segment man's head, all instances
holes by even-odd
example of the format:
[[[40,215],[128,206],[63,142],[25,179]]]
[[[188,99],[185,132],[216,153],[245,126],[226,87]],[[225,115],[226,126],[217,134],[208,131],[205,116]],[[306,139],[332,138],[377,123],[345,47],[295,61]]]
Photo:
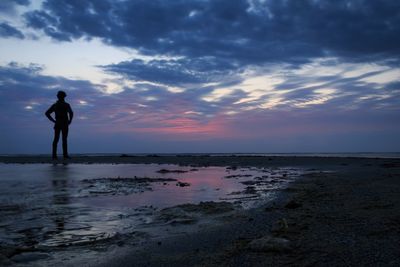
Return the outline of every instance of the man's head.
[[[59,100],[65,100],[63,99],[67,96],[65,92],[60,90],[59,92],[58,90],[57,97]]]

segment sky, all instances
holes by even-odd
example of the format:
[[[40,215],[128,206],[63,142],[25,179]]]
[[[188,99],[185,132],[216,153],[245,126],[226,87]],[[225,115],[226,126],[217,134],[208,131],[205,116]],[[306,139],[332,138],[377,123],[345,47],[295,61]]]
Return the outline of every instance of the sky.
[[[43,114],[55,102],[57,90],[64,90],[75,115],[69,134],[70,153],[217,153],[366,152],[400,152],[400,1],[392,0],[122,0],[0,0],[0,154],[50,153],[53,134],[52,124]]]

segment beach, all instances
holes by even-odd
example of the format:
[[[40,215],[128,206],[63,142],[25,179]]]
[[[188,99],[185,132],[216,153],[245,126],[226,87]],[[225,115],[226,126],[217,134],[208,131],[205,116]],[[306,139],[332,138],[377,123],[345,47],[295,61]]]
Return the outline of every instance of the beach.
[[[7,244],[2,240],[0,254],[0,264],[22,266],[58,265],[121,266],[398,266],[400,255],[399,245],[400,235],[400,159],[382,158],[281,156],[265,156],[155,155],[138,156],[120,155],[116,156],[77,156],[67,162],[60,162],[59,167],[66,165],[87,171],[98,166],[106,170],[115,167],[155,166],[158,180],[123,179],[119,177],[113,177],[112,190],[108,184],[109,180],[100,177],[88,179],[83,176],[76,181],[80,188],[64,186],[57,196],[70,189],[70,202],[61,203],[63,207],[73,208],[73,199],[85,200],[84,204],[91,208],[90,201],[104,198],[113,199],[145,195],[144,191],[155,192],[172,189],[180,194],[196,192],[197,181],[210,170],[221,173],[221,186],[231,185],[236,191],[220,193],[222,189],[217,186],[199,191],[196,201],[185,203],[186,198],[179,198],[162,207],[134,212],[142,214],[152,213],[152,221],[138,224],[152,229],[149,236],[146,231],[131,229],[119,232],[113,237],[54,247],[42,245],[51,240],[47,237],[37,243],[21,246]],[[53,165],[51,159],[45,156],[2,156],[0,162],[12,169],[27,166],[36,166],[40,168]],[[12,216],[12,206],[2,203],[1,216]],[[223,201],[224,194],[236,197]],[[120,229],[116,219],[112,230]],[[78,171],[72,173],[68,180],[78,175]],[[57,175],[63,174],[63,169],[57,169]],[[11,227],[4,222],[0,228]],[[83,210],[81,206],[73,212]],[[234,185],[236,180],[241,187]],[[125,222],[132,223],[128,217]],[[246,199],[253,196],[251,202]],[[90,191],[94,186],[97,191]]]

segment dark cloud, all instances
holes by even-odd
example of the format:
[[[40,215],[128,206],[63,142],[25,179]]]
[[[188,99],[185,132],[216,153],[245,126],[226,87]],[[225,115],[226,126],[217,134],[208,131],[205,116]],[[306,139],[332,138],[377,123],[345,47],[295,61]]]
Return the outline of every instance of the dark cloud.
[[[23,39],[24,37],[24,36],[21,31],[20,31],[12,26],[4,22],[2,23],[0,23],[0,37],[14,37],[19,39]]]
[[[30,24],[31,27],[35,29],[41,29],[45,32],[44,33],[53,38],[60,41],[70,41],[71,39],[70,34],[66,34],[61,32],[56,29],[53,25],[57,22],[55,18],[47,14],[46,12],[40,11],[34,10],[36,11],[29,12],[26,16],[27,20],[29,20]]]
[[[1,1],[0,2],[0,13],[6,13],[11,14],[15,13],[15,9],[17,5],[21,5],[26,6],[30,4],[30,1],[28,0],[3,0]]]
[[[400,7],[400,1],[376,0],[364,0],[350,1],[346,0],[330,1],[326,0],[282,1],[240,0],[236,1],[222,0],[167,1],[163,0],[148,1],[142,0],[129,1],[93,0],[86,1],[46,0],[40,10],[29,12],[24,15],[27,25],[33,28],[42,30],[49,36],[60,41],[70,41],[80,38],[100,38],[107,44],[132,48],[146,55],[161,55],[173,57],[169,59],[145,61],[137,59],[101,67],[106,71],[121,75],[131,80],[146,81],[175,86],[206,83],[226,79],[234,79],[244,69],[249,66],[263,66],[283,62],[288,68],[295,69],[319,57],[334,57],[339,59],[322,64],[335,64],[339,61],[364,62],[378,62],[385,65],[398,66],[400,53]]]
[[[137,59],[131,61],[127,61],[105,66],[102,66],[104,70],[125,76],[130,79],[149,81],[168,85],[181,86],[187,84],[209,83],[210,82],[220,81],[222,76],[226,76],[230,72],[234,70],[237,72],[237,67],[230,61],[222,59],[217,59],[213,57],[207,57],[209,58],[204,58],[160,60],[151,60],[147,62]]]
[[[62,41],[85,37],[98,37],[110,44],[135,48],[146,54],[155,55],[164,54],[191,58],[202,57],[224,58],[242,64],[259,64],[269,62],[288,62],[294,64],[307,62],[310,58],[324,56],[337,56],[350,60],[366,60],[370,57],[375,56],[381,59],[399,56],[400,47],[396,44],[400,43],[400,2],[387,0],[331,1],[326,0],[282,1],[239,0],[233,2],[229,0],[208,1],[204,0],[190,1],[165,1],[161,0],[151,1],[140,0],[134,1],[122,1],[100,0],[84,1],[46,0],[41,11],[30,12],[25,15],[27,23],[31,27],[43,29],[49,36]]]

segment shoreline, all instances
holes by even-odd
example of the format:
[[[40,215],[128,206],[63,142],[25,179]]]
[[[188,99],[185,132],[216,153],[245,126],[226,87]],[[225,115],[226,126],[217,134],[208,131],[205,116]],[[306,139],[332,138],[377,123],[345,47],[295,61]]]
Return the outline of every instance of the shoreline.
[[[349,265],[400,266],[400,253],[397,248],[400,234],[400,159],[293,157],[227,156],[211,157],[201,156],[107,157],[77,157],[67,163],[72,164],[175,164],[185,166],[193,166],[262,167],[276,167],[289,166],[310,169],[316,172],[301,177],[279,192],[276,200],[252,209],[239,211],[222,217],[221,223],[200,228],[197,232],[187,232],[163,238],[151,238],[139,244],[132,244],[130,240],[120,241],[103,249],[100,257],[76,258],[65,263],[56,262],[61,265],[120,266],[241,266],[345,266]],[[28,157],[0,157],[0,162],[13,164],[52,163],[51,159]],[[178,233],[181,226],[177,225]]]
[[[184,166],[197,166],[201,167],[214,166],[249,166],[253,167],[284,166],[288,166],[292,164],[293,166],[316,165],[343,165],[355,163],[362,161],[366,164],[371,164],[377,161],[389,163],[392,162],[399,162],[400,158],[372,157],[350,157],[298,156],[294,155],[284,156],[262,156],[254,155],[250,156],[234,155],[212,156],[208,155],[157,155],[155,154],[143,156],[128,156],[123,154],[118,156],[76,156],[71,159],[65,160],[60,158],[56,161],[52,160],[50,156],[0,156],[0,163],[9,164],[99,164],[174,164]]]

